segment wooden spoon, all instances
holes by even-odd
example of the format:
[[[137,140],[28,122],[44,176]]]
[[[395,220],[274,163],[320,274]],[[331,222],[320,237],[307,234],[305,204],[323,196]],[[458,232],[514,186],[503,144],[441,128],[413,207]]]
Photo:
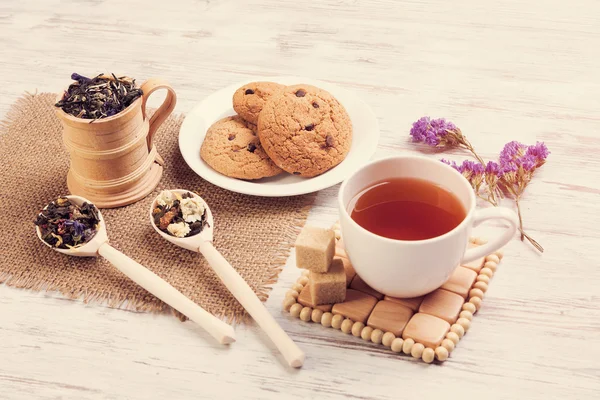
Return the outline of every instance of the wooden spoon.
[[[99,221],[98,229],[94,237],[83,246],[72,249],[62,249],[53,247],[42,239],[40,227],[36,227],[38,238],[47,246],[63,254],[81,257],[94,257],[101,256],[108,260],[111,264],[139,285],[202,327],[221,344],[229,344],[235,342],[235,333],[232,326],[227,324],[206,311],[158,276],[143,266],[109,245],[105,222],[99,210],[98,211]],[[85,202],[92,203],[82,197],[71,195],[65,196],[74,204],[80,206]]]
[[[155,230],[164,238],[173,244],[192,251],[201,253],[206,259],[211,267],[227,288],[265,332],[276,346],[290,366],[297,368],[302,367],[305,356],[303,352],[277,323],[247,283],[213,245],[213,237],[214,223],[213,216],[207,203],[197,194],[186,190],[177,189],[169,191],[181,195],[189,192],[204,205],[206,212],[206,224],[199,234],[183,238],[172,236],[162,231],[155,225],[152,211],[158,206],[156,198],[150,208],[150,221]]]

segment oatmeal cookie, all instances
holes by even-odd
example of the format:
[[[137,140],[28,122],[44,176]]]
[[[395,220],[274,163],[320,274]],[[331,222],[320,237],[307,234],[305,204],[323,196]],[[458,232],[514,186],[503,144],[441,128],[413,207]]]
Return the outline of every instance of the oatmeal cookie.
[[[239,116],[230,116],[216,121],[208,130],[200,151],[201,158],[214,169],[220,173],[230,177],[251,180],[274,176],[282,172],[269,158],[264,151],[257,136],[253,125],[245,121]]]
[[[271,82],[251,82],[239,88],[233,95],[233,108],[242,118],[251,123],[256,124],[258,119],[258,116],[263,107],[264,103],[273,95],[284,88],[286,86]]]
[[[275,164],[287,172],[305,177],[312,177],[323,173],[339,164],[348,154],[352,140],[352,123],[345,109],[329,92],[310,85],[300,84],[287,87],[270,98],[265,104],[258,120],[258,136],[265,151]]]

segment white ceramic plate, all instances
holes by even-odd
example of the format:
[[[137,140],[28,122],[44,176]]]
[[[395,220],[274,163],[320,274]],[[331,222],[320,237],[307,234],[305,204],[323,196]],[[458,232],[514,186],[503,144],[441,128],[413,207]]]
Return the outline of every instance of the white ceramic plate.
[[[179,147],[185,161],[198,175],[215,185],[231,191],[250,195],[270,197],[292,196],[314,192],[333,186],[341,182],[354,170],[370,160],[376,149],[379,138],[379,128],[376,116],[367,104],[350,91],[328,83],[301,77],[264,77],[251,79],[228,86],[210,95],[191,110],[184,120],[179,132]],[[342,163],[321,175],[311,178],[304,178],[285,173],[274,177],[251,181],[247,181],[228,177],[214,170],[200,158],[200,148],[208,128],[215,122],[224,117],[235,114],[232,105],[233,94],[240,86],[253,81],[270,81],[288,85],[304,83],[316,86],[328,91],[340,101],[347,111],[351,119],[353,127],[353,137],[350,151]]]

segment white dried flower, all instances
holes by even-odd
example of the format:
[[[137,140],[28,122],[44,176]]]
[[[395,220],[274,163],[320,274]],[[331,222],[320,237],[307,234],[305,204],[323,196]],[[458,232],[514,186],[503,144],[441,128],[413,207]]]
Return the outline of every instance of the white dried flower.
[[[200,221],[205,211],[204,205],[202,201],[195,197],[187,198],[181,200],[180,205],[184,220],[191,223],[196,221]]]
[[[167,228],[168,232],[172,234],[173,236],[180,237],[180,238],[184,237],[189,233],[191,229],[190,229],[189,225],[184,222],[178,222],[180,223],[174,223],[170,224]]]
[[[157,203],[162,206],[171,206],[176,199],[175,194],[168,190],[163,190],[159,195],[157,198]]]

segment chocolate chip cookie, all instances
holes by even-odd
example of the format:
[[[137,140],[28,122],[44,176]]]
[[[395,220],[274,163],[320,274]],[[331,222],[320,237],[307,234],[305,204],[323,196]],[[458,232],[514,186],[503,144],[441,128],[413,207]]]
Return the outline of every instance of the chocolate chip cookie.
[[[327,91],[310,85],[300,84],[287,87],[270,98],[265,104],[258,118],[258,136],[265,151],[277,166],[290,173],[307,177],[317,176],[338,165],[348,154],[352,140],[352,123],[344,107]]]
[[[238,116],[231,116],[220,119],[208,129],[200,151],[201,158],[216,171],[229,177],[251,180],[274,176],[282,172],[269,158],[262,147],[255,131],[255,127]]]
[[[271,96],[285,87],[286,86],[271,82],[252,82],[243,86],[236,91],[233,96],[233,108],[243,119],[254,124],[257,124],[258,116],[262,109],[264,104]]]

